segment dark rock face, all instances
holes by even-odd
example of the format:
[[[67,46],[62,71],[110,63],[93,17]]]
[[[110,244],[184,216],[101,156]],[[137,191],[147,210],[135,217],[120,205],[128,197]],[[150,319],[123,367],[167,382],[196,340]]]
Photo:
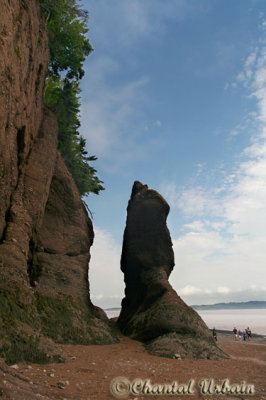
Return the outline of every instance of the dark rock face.
[[[160,194],[137,181],[133,186],[127,210],[127,220],[125,229],[121,262],[121,269],[124,273],[125,289],[125,297],[122,302],[122,309],[118,321],[119,326],[123,333],[135,339],[145,342],[147,349],[152,353],[163,356],[172,357],[177,353],[183,358],[223,358],[224,354],[216,345],[206,325],[195,311],[184,303],[171,286],[168,281],[169,276],[174,266],[174,255],[169,231],[166,224],[167,216],[169,212],[169,206]]]
[[[108,344],[116,342],[116,338],[110,328],[108,319],[104,312],[93,305],[90,300],[88,276],[88,264],[90,260],[90,248],[93,243],[94,235],[92,223],[82,202],[77,188],[60,155],[57,153],[49,194],[44,213],[42,224],[37,232],[36,236],[32,238],[31,254],[28,260],[28,272],[30,280],[33,285],[37,301],[37,305],[43,333],[57,342],[66,342],[89,344]]]
[[[94,236],[92,225],[71,175],[66,168],[57,150],[57,123],[54,115],[43,107],[42,94],[49,56],[48,42],[45,24],[40,15],[38,4],[35,0],[3,0],[0,9],[1,30],[0,35],[0,356],[11,362],[25,359],[29,361],[49,361],[53,345],[57,352],[56,347],[52,341],[70,343],[112,343],[117,340],[111,331],[106,315],[91,303],[89,294],[88,273],[88,263],[90,259],[90,249]]]

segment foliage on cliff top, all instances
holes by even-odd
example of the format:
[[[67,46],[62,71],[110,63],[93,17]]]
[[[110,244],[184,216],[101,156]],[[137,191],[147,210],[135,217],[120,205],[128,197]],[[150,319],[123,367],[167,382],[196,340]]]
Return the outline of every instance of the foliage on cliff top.
[[[93,50],[86,36],[87,30],[87,12],[82,10],[75,0],[39,0],[41,11],[47,23],[50,50],[49,71],[44,90],[44,103],[56,113],[59,128],[58,141],[58,148],[67,166],[73,177],[81,195],[87,195],[91,192],[97,194],[104,189],[102,182],[96,175],[96,170],[90,166],[89,161],[94,161],[98,158],[94,156],[87,157],[86,140],[80,135],[78,131],[80,124],[79,118],[80,100],[79,96],[80,94],[79,81],[84,76],[83,63],[85,59]]]
[[[59,77],[51,76],[47,79],[44,94],[44,102],[57,114],[58,128],[58,148],[63,157],[65,163],[73,177],[81,195],[86,195],[91,192],[98,194],[100,190],[103,190],[102,182],[96,175],[96,170],[90,166],[89,162],[98,159],[94,156],[88,156],[85,148],[87,143],[84,138],[79,134],[78,129],[80,125],[79,118],[79,106],[80,108],[79,97],[80,90],[77,80],[71,81],[67,79],[62,80]]]

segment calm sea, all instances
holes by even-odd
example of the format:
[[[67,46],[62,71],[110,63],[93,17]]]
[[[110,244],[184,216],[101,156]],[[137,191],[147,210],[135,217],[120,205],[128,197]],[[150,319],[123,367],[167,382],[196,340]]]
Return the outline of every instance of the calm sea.
[[[238,329],[242,330],[249,327],[253,333],[261,334],[266,336],[266,309],[232,309],[230,310],[197,310],[198,313],[205,322],[208,327],[211,328],[215,327],[219,330],[231,330],[235,327]],[[120,310],[105,310],[109,318],[115,317],[119,315]]]

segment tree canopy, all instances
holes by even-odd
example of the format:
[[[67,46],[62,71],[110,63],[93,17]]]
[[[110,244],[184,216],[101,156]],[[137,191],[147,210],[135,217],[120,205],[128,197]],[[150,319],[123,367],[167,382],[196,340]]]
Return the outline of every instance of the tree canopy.
[[[88,31],[87,26],[87,13],[80,8],[75,0],[39,0],[41,11],[47,23],[50,50],[49,71],[44,90],[44,103],[53,110],[57,116],[58,126],[58,148],[67,166],[73,177],[81,195],[86,195],[92,192],[97,194],[104,189],[102,182],[96,175],[96,170],[91,166],[89,162],[97,160],[96,156],[88,156],[86,149],[86,140],[79,134],[80,120],[79,112],[80,108],[80,90],[79,81],[84,75],[83,64],[85,59],[93,50],[91,45],[86,37]]]

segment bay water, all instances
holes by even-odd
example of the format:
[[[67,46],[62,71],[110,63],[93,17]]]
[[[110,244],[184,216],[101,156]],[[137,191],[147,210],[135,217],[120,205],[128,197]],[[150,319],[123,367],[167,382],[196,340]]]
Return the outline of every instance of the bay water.
[[[248,327],[251,329],[252,333],[254,333],[266,336],[266,309],[223,309],[221,310],[197,310],[198,313],[204,321],[209,328],[215,327],[219,330],[227,330],[232,331],[234,327],[242,331]],[[105,310],[109,318],[117,317],[120,312],[120,308],[115,310]]]

